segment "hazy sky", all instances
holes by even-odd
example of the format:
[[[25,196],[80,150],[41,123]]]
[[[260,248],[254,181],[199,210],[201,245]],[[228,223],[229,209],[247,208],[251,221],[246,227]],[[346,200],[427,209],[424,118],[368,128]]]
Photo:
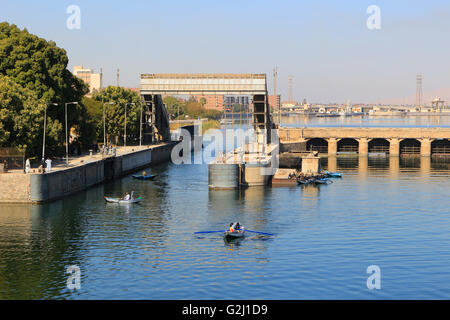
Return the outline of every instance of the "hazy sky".
[[[15,24],[66,49],[70,60],[69,69],[78,64],[97,70],[103,67],[104,85],[115,84],[115,70],[120,67],[120,85],[138,88],[140,73],[268,73],[269,93],[273,93],[272,72],[274,66],[278,66],[278,89],[284,100],[288,99],[288,75],[294,76],[294,98],[300,101],[304,98],[312,102],[345,102],[348,98],[353,102],[376,102],[415,96],[417,72],[423,74],[423,89],[425,93],[450,87],[450,2],[446,0],[417,1],[409,0],[366,1],[362,0],[320,1],[207,0],[203,1],[137,1],[90,1],[70,0],[10,1],[0,0],[0,20]],[[81,8],[81,29],[71,31],[66,27],[67,7],[73,4]],[[369,30],[365,24],[369,16],[366,12],[369,5],[378,5],[381,11],[381,30]]]

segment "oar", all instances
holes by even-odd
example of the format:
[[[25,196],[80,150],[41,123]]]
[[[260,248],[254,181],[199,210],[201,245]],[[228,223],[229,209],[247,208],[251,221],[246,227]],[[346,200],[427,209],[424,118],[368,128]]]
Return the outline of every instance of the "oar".
[[[204,231],[194,232],[194,234],[205,233],[213,233],[222,232],[226,232],[223,230],[219,230],[217,231]]]
[[[250,232],[266,235],[273,236],[274,234],[262,232],[256,231],[245,229],[246,232]]]

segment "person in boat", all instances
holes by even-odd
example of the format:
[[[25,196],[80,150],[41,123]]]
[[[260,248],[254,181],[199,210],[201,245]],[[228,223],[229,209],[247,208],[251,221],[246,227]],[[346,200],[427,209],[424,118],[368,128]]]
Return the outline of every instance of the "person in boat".
[[[146,171],[143,171],[142,173],[142,177],[143,175],[144,177],[148,175],[147,174]]]
[[[131,199],[131,197],[129,193],[127,191],[124,197],[124,198],[122,199],[127,201]]]
[[[236,223],[232,223],[231,222],[229,231],[231,232],[238,231],[240,230],[240,226],[239,222],[234,222]]]
[[[134,195],[134,191],[133,190],[131,191],[130,200],[134,200],[135,199]]]

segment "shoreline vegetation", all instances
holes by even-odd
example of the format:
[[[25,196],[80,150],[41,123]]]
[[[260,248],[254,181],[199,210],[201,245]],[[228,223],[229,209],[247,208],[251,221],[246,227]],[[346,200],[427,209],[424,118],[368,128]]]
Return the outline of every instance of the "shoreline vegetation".
[[[191,97],[189,100],[178,98],[172,96],[168,96],[163,99],[163,101],[166,106],[167,112],[171,121],[175,121],[170,124],[170,130],[176,130],[178,127],[193,123],[196,119],[203,119],[202,124],[202,130],[203,132],[209,129],[213,129],[220,128],[220,123],[219,119],[221,118],[223,113],[218,110],[208,109],[204,107],[205,102],[204,97],[198,101]],[[177,123],[176,120],[183,120],[183,123]],[[186,123],[186,120],[192,120],[192,123]]]

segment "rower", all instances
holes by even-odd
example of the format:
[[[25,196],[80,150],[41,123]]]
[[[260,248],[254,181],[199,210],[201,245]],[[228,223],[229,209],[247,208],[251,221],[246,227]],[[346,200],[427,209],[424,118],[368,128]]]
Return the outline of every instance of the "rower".
[[[240,230],[240,226],[239,222],[235,222],[235,223],[230,224],[230,232],[238,231]]]
[[[134,192],[132,189],[130,199],[133,200],[134,200]]]
[[[128,200],[126,201],[130,200],[130,195],[127,191],[126,194],[124,198],[122,199],[124,200]]]
[[[147,175],[146,171],[143,171],[142,174],[142,176],[146,176]]]

